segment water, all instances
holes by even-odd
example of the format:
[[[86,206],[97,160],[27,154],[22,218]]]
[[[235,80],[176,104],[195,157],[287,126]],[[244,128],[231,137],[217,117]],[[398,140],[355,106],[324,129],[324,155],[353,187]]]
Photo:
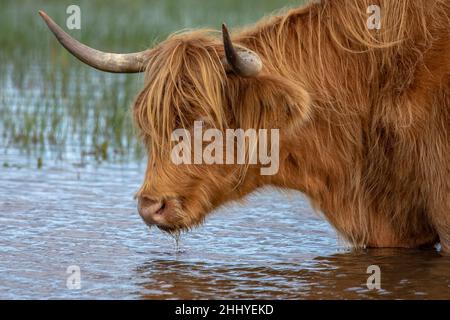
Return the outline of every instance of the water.
[[[204,226],[182,236],[179,242],[156,229],[149,229],[139,218],[133,196],[142,182],[146,162],[139,141],[135,138],[127,108],[142,84],[142,76],[111,76],[92,71],[72,59],[54,43],[36,13],[38,9],[46,9],[61,23],[69,1],[14,1],[4,0],[0,12],[1,33],[0,70],[0,299],[118,298],[167,299],[281,298],[298,299],[383,299],[450,299],[450,258],[441,256],[437,250],[398,250],[392,249],[353,251],[343,244],[329,225],[313,210],[301,194],[266,190],[252,195],[245,205],[230,204],[211,215]],[[96,26],[94,34],[87,26],[81,34],[86,42],[113,50],[141,48],[159,36],[181,28],[217,24],[225,20],[232,25],[249,23],[283,5],[287,1],[209,1],[207,15],[196,9],[196,0],[188,0],[185,5],[178,1],[157,1],[149,8],[143,1],[123,9],[121,1],[112,1],[109,7],[98,1],[80,1],[83,16],[89,27]],[[367,267],[378,265],[381,271],[381,290],[368,290]],[[72,266],[80,269],[81,289],[71,289],[68,271]],[[101,8],[102,15],[90,15],[97,8]],[[150,13],[159,19],[147,19]],[[137,17],[130,24],[128,16]],[[26,25],[14,21],[30,21]]]
[[[245,205],[231,205],[214,213],[203,227],[182,236],[178,248],[174,239],[155,229],[149,229],[139,220],[133,195],[138,188],[145,168],[137,163],[70,166],[55,162],[40,170],[26,164],[20,152],[10,152],[0,155],[0,160],[18,163],[18,167],[0,168],[0,298],[14,299],[33,298],[39,299],[82,298],[106,299],[111,298],[180,299],[221,298],[298,298],[302,299],[349,298],[450,299],[449,258],[440,256],[436,250],[374,250],[355,252],[346,248],[326,222],[313,212],[299,193],[283,194],[271,189],[251,196]],[[370,291],[367,287],[367,267],[376,264],[381,268],[381,290]],[[81,289],[74,290],[67,288],[68,266],[79,266],[81,273]]]

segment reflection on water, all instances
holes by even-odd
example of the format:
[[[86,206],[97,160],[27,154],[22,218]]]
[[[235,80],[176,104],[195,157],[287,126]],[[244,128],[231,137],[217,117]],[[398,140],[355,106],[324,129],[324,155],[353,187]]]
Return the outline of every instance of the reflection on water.
[[[366,252],[354,253],[350,252],[315,258],[296,264],[287,264],[253,266],[249,265],[191,263],[169,260],[159,260],[149,262],[138,269],[144,290],[141,297],[150,299],[173,298],[197,299],[207,297],[215,297],[235,299],[271,299],[275,298],[292,299],[360,299],[393,298],[398,299],[449,298],[449,261],[433,251],[370,250]],[[366,285],[367,279],[366,269],[370,265],[379,265],[382,271],[382,289],[378,291],[369,290]]]
[[[132,195],[138,188],[145,168],[132,164],[77,167],[57,164],[38,170],[26,163],[20,164],[22,157],[10,152],[0,155],[0,162],[20,163],[17,167],[0,168],[0,298],[171,298],[319,298],[450,298],[450,259],[439,255],[435,250],[418,251],[408,250],[376,250],[352,252],[338,242],[336,236],[327,223],[311,211],[309,206],[298,193],[281,194],[271,189],[252,196],[244,206],[231,205],[212,215],[204,227],[182,236],[179,248],[172,238],[155,229],[149,229],[139,220]],[[382,291],[369,291],[366,286],[368,266],[376,264],[381,268]],[[66,270],[71,264],[81,268],[81,290],[69,290],[66,285],[67,277]]]

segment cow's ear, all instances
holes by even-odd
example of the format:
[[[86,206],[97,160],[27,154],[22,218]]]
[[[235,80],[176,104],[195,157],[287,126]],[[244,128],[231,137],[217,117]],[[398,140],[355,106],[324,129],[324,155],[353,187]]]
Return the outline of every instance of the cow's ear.
[[[238,125],[244,128],[275,128],[286,129],[291,126],[296,125],[300,125],[309,118],[311,106],[311,97],[301,84],[292,82],[279,77],[273,76],[261,75],[255,78],[250,78],[230,79],[229,91],[232,109],[232,113]]]

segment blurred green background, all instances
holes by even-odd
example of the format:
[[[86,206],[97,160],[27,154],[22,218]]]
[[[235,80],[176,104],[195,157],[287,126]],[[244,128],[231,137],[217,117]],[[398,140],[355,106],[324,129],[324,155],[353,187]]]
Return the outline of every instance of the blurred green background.
[[[41,8],[66,30],[67,6],[74,4],[81,8],[81,29],[68,32],[86,44],[102,50],[116,52],[127,52],[145,49],[166,38],[170,33],[183,29],[207,27],[217,29],[223,21],[233,27],[244,26],[255,22],[264,16],[285,8],[301,4],[303,0],[224,0],[220,1],[192,0],[136,0],[132,1],[118,0],[47,1],[39,0],[0,0],[0,153],[17,152],[35,160],[36,165],[40,167],[53,160],[75,163],[82,165],[91,161],[127,161],[131,159],[141,159],[145,154],[132,126],[129,108],[143,81],[143,75],[110,75],[93,70],[79,62],[58,45],[37,13]],[[5,162],[2,166],[7,167],[15,164]]]

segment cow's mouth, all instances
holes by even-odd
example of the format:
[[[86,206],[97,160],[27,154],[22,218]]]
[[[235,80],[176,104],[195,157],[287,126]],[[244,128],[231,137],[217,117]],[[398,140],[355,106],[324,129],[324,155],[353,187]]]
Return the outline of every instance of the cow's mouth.
[[[179,233],[180,229],[176,228],[177,227],[162,225],[157,225],[158,229],[162,231],[172,235],[175,234]]]

